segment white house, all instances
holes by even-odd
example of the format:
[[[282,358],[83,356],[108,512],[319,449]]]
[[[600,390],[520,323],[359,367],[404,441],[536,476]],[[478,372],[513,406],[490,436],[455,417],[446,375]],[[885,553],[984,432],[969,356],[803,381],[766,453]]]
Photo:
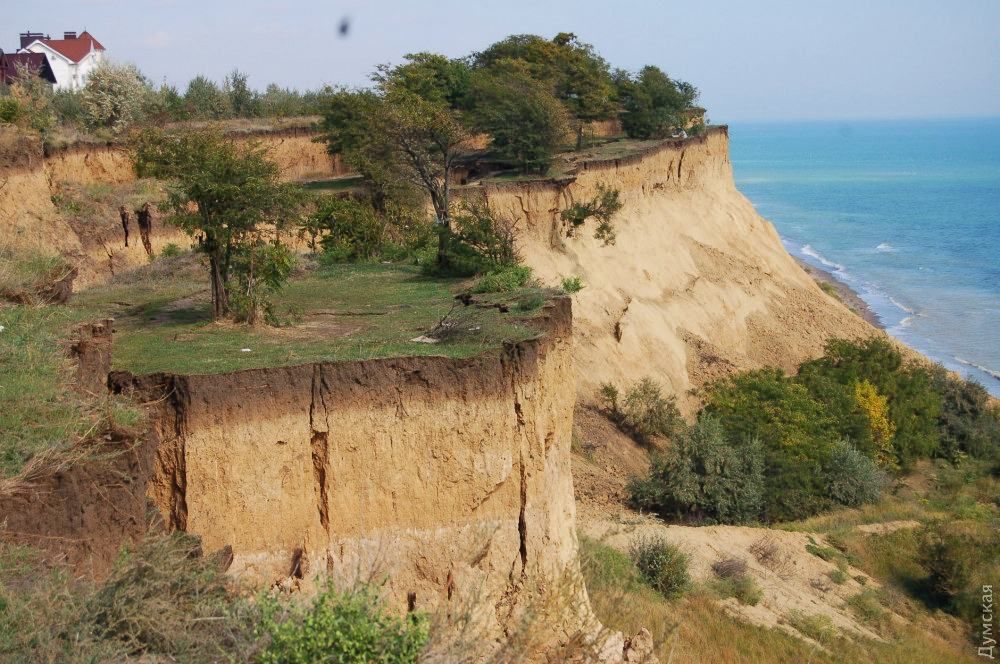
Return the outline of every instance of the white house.
[[[56,79],[54,86],[55,90],[79,90],[84,86],[91,71],[103,60],[105,48],[89,32],[85,31],[78,35],[74,32],[65,32],[62,39],[52,39],[39,33],[21,33],[21,52],[41,53],[46,56]]]

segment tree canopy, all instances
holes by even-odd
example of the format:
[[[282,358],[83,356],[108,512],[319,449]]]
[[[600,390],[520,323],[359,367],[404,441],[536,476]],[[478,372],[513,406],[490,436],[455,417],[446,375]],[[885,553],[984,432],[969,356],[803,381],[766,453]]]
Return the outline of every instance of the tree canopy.
[[[147,130],[135,138],[131,151],[136,172],[141,177],[156,177],[169,181],[168,198],[160,208],[168,213],[168,220],[196,238],[202,251],[208,256],[214,319],[230,314],[232,270],[236,267],[250,307],[245,316],[252,322],[260,311],[262,289],[276,289],[290,272],[290,258],[287,251],[268,249],[266,245],[278,246],[276,235],[268,230],[280,228],[294,216],[300,191],[295,185],[279,182],[279,169],[267,156],[265,147],[255,144],[239,144],[215,131],[205,130],[176,133]]]

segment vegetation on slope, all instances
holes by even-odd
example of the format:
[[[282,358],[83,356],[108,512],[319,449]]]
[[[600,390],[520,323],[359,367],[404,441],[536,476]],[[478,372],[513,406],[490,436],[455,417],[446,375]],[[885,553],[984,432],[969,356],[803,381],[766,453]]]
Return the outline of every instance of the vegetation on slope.
[[[180,533],[169,535],[150,534],[134,548],[123,550],[114,569],[105,581],[96,582],[72,575],[65,568],[41,561],[31,549],[0,544],[0,657],[6,661],[90,662],[148,658],[190,662],[240,661],[275,662],[415,662],[428,640],[428,620],[419,613],[400,618],[386,613],[378,598],[377,589],[364,585],[348,590],[322,589],[314,598],[299,605],[269,594],[255,596],[240,592],[234,581],[225,574],[223,558],[202,555],[197,539]]]

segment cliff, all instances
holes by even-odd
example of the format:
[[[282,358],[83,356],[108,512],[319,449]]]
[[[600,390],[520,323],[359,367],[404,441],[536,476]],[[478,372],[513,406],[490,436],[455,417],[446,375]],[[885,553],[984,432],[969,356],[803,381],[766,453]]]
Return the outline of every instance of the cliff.
[[[77,288],[100,282],[110,275],[109,264],[120,270],[143,264],[148,260],[140,242],[124,247],[121,242],[121,230],[116,209],[101,210],[98,216],[58,209],[54,200],[65,187],[96,185],[127,186],[136,180],[130,161],[123,147],[109,144],[85,143],[45,153],[37,142],[27,142],[18,150],[17,159],[0,166],[0,242],[18,251],[64,256],[78,268]],[[256,141],[266,146],[287,180],[327,177],[342,174],[346,171],[338,158],[327,154],[325,145],[313,141],[317,133],[307,128],[292,128],[278,131],[246,133],[235,136],[235,140]],[[175,228],[157,223],[152,238],[153,251],[158,252],[169,242],[185,247],[191,240]]]
[[[713,379],[738,370],[777,365],[791,371],[804,359],[820,355],[829,336],[855,337],[869,335],[875,330],[836,300],[825,294],[786,252],[773,226],[759,215],[735,186],[728,154],[728,130],[717,126],[698,138],[666,142],[643,153],[625,158],[581,163],[567,179],[480,185],[466,188],[464,195],[483,197],[495,209],[517,220],[518,245],[523,258],[544,283],[559,283],[565,276],[580,276],[586,286],[575,298],[578,382],[582,399],[592,398],[603,381],[626,385],[644,376],[652,376],[678,397],[685,412],[693,412],[697,398],[690,393]],[[591,199],[601,184],[619,189],[624,207],[616,217],[617,241],[610,247],[593,238],[593,220],[569,237],[559,213],[574,202]]]
[[[148,497],[166,526],[199,535],[206,552],[232,547],[232,574],[256,587],[308,587],[321,574],[341,583],[385,579],[388,600],[395,609],[437,611],[443,606],[456,616],[473,609],[479,637],[499,642],[514,631],[531,603],[578,573],[569,441],[575,397],[571,348],[572,314],[568,298],[550,302],[536,323],[540,337],[467,360],[431,357],[314,364],[213,375],[111,375],[111,386],[149,404],[151,426],[140,445],[111,460],[131,481],[104,488],[94,483],[110,474],[100,462],[82,463],[56,473],[26,496],[0,501],[0,516],[8,536],[50,548],[66,547],[77,564],[105,568],[119,545],[143,531],[142,498]],[[578,629],[589,614],[584,590],[576,587],[566,629]]]

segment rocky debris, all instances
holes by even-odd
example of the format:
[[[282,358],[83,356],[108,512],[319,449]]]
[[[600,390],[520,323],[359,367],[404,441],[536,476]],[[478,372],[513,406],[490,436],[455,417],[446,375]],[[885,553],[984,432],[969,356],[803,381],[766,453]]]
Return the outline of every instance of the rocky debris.
[[[637,634],[630,638],[625,640],[623,651],[623,661],[627,663],[659,664],[659,660],[654,653],[654,643],[651,634],[647,628],[642,628]]]

